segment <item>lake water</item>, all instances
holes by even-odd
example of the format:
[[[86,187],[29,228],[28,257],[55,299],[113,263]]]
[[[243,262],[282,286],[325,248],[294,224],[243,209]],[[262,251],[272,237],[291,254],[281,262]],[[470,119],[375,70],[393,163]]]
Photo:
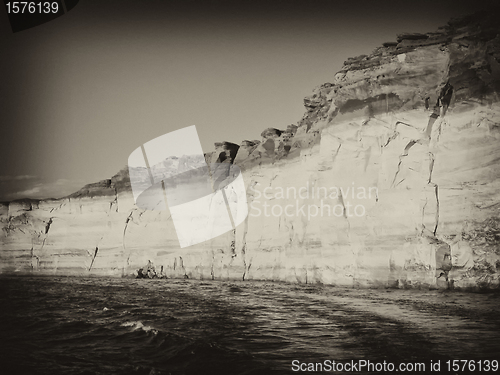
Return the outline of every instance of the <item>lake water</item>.
[[[399,365],[414,366],[408,373],[438,373],[435,366],[439,364],[441,373],[447,373],[454,360],[474,360],[476,373],[480,364],[484,373],[492,373],[500,357],[500,293],[473,294],[454,291],[395,290],[391,289],[361,290],[338,288],[328,286],[254,282],[223,282],[217,281],[39,277],[1,277],[0,282],[0,368],[2,374],[236,374],[292,374],[315,367],[328,373],[401,373]],[[472,372],[468,361],[466,367],[450,373],[464,374]],[[343,371],[331,372],[332,361],[343,366]],[[395,366],[392,372],[387,369],[389,362]],[[415,367],[420,362],[426,367]],[[380,369],[385,360],[386,369]]]

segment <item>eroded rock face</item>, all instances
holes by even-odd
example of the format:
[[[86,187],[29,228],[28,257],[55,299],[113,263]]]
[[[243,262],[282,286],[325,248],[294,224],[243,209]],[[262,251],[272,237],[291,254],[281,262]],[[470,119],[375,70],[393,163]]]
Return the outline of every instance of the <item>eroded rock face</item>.
[[[177,278],[272,280],[356,286],[495,288],[499,285],[500,251],[500,167],[500,105],[498,95],[500,87],[500,40],[498,24],[491,14],[481,14],[453,21],[433,34],[399,34],[397,41],[385,43],[371,54],[349,59],[330,83],[323,84],[304,100],[306,112],[299,122],[284,129],[270,128],[263,131],[260,140],[245,140],[239,145],[224,141],[215,145],[215,151],[204,156],[207,163],[234,163],[242,168],[249,204],[249,217],[233,231],[181,251],[169,211],[142,211],[134,203],[126,168],[111,179],[86,186],[78,192],[58,200],[24,200],[0,205],[2,232],[0,259],[1,272],[28,272],[70,274],[93,274]]]

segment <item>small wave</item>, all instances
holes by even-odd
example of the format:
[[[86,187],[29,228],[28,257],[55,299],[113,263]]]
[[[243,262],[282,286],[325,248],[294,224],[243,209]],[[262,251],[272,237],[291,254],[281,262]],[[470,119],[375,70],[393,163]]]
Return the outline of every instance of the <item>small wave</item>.
[[[121,324],[121,326],[126,327],[133,327],[131,328],[135,331],[138,330],[142,330],[146,332],[152,332],[156,335],[158,332],[157,330],[150,326],[145,325],[140,321],[133,321],[129,322],[126,322]]]

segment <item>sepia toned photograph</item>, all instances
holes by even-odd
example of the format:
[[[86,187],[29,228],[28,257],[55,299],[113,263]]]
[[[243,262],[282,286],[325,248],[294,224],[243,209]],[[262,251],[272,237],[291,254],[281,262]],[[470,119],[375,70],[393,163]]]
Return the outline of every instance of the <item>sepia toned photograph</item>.
[[[355,0],[94,0],[4,1],[0,23],[0,373],[11,375],[95,375],[482,374],[500,374],[500,3],[496,0],[455,1]]]

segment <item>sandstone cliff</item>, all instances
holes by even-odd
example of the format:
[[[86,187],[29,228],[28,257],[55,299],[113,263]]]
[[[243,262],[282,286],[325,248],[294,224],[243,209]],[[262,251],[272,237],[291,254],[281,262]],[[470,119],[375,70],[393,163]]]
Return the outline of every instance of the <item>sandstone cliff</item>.
[[[148,263],[149,275],[208,279],[273,280],[355,286],[497,288],[500,280],[500,101],[500,28],[493,14],[483,13],[451,21],[438,31],[425,34],[403,34],[366,55],[348,59],[330,83],[323,84],[303,101],[307,111],[300,121],[283,129],[265,129],[260,140],[245,140],[239,145],[227,142],[216,143],[216,151],[205,155],[207,163],[234,162],[242,169],[247,190],[250,216],[233,231],[201,244],[180,250],[169,211],[144,211],[134,205],[127,167],[109,180],[88,185],[70,196],[55,200],[24,200],[1,204],[0,271],[24,273],[131,276]]]

